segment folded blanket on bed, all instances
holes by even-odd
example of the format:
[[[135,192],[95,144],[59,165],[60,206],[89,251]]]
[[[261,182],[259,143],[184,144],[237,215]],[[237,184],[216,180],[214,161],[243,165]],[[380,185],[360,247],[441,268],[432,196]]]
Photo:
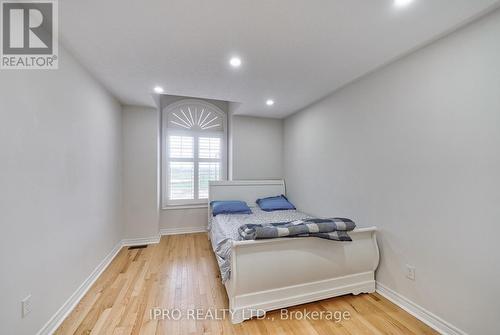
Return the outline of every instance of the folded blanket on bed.
[[[246,224],[239,227],[239,235],[245,240],[269,239],[273,238],[290,237],[305,237],[309,236],[338,241],[353,241],[346,231],[352,231],[356,226],[352,220],[343,218],[319,219],[306,219],[280,223],[250,224]]]

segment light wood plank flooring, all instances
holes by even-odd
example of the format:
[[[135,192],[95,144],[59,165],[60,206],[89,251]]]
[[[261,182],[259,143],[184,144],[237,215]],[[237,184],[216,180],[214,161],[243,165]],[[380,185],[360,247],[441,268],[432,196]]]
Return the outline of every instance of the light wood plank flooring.
[[[151,245],[144,249],[129,250],[124,247],[114,260],[56,332],[56,334],[239,334],[310,334],[314,335],[331,334],[437,334],[436,332],[378,294],[339,297],[290,308],[289,311],[349,311],[351,318],[340,322],[332,320],[281,320],[279,311],[268,313],[265,320],[250,320],[238,325],[232,325],[229,319],[221,320],[156,320],[150,317],[151,308],[176,309],[185,311],[189,309],[214,310],[228,307],[227,296],[221,283],[215,258],[205,234],[189,234],[163,237],[158,245]]]

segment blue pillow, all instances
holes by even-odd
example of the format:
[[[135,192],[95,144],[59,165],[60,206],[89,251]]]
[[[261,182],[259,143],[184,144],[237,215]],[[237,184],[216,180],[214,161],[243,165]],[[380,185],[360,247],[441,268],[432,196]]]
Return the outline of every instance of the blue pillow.
[[[212,208],[212,212],[213,216],[220,214],[252,214],[252,212],[246,203],[242,201],[212,201],[210,204]]]
[[[280,195],[280,196],[271,197],[260,199],[259,198],[256,202],[262,210],[266,211],[287,210],[294,210],[296,209],[294,205],[288,201],[288,200],[284,195]]]

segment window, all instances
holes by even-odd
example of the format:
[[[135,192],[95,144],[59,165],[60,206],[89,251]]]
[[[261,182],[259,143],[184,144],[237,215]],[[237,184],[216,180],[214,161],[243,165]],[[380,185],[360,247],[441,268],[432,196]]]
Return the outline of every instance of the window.
[[[162,184],[163,206],[207,204],[208,196],[208,189],[209,181],[225,179],[226,174],[226,117],[223,111],[211,104],[197,100],[183,100],[166,107],[163,112],[163,121]]]

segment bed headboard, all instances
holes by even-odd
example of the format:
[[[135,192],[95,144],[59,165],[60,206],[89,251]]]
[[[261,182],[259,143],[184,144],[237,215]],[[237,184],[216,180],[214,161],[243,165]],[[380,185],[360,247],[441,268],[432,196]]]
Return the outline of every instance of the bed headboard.
[[[259,198],[274,196],[282,194],[285,195],[285,185],[284,180],[236,180],[234,181],[211,181],[209,184],[209,202],[216,200],[234,200],[245,201],[249,207],[255,207],[256,205],[255,201]]]

